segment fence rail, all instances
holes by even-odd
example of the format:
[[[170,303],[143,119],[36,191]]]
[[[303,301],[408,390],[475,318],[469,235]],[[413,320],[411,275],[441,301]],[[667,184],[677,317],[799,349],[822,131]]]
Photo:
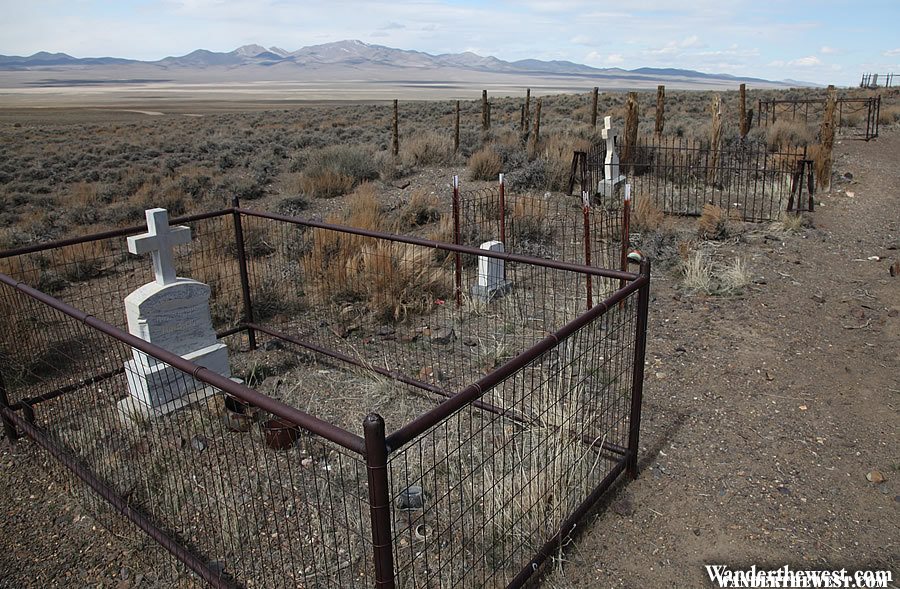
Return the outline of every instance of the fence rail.
[[[150,279],[148,266],[123,253],[124,238],[141,227],[0,254],[0,416],[9,439],[23,435],[34,440],[119,512],[212,586],[359,587],[453,586],[522,586],[564,541],[579,520],[621,473],[636,471],[650,269],[645,261],[639,274],[332,225],[237,208],[181,220],[191,226],[195,241],[176,250],[179,273],[210,282],[220,335],[229,343],[234,366],[252,365],[246,385],[218,375],[124,331],[122,295]],[[155,418],[128,393],[129,363],[136,349],[165,366],[164,377],[191,393],[178,411]],[[496,296],[478,297],[480,255],[504,265],[508,288]],[[623,283],[586,308],[582,285],[603,280]],[[284,372],[266,381],[253,375],[275,353]],[[277,419],[289,443],[272,447],[266,429]],[[455,283],[468,295],[462,305],[451,304]],[[462,273],[454,280],[456,257]]]

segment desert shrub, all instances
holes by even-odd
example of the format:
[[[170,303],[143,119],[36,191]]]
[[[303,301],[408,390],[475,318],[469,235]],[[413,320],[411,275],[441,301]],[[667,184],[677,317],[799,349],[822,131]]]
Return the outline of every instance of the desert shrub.
[[[489,181],[497,178],[502,169],[502,161],[500,155],[490,147],[486,147],[476,152],[470,157],[468,162],[469,176],[471,180],[482,180]]]
[[[309,201],[304,197],[300,195],[288,196],[283,198],[275,204],[275,211],[280,214],[291,216],[296,216],[307,209],[309,205]]]
[[[536,156],[544,160],[545,189],[561,191],[567,188],[571,170],[571,164],[574,151],[586,151],[590,149],[590,144],[587,140],[565,135],[549,135],[540,144]]]
[[[768,149],[773,152],[788,147],[807,146],[815,140],[815,134],[806,123],[798,121],[788,120],[781,120],[767,128],[766,139]]]
[[[547,206],[546,202],[539,198],[529,197],[521,197],[516,200],[512,209],[512,228],[517,242],[544,243],[552,237],[552,228],[549,223]]]
[[[700,238],[716,240],[725,238],[735,234],[739,227],[740,222],[738,217],[734,214],[726,211],[720,207],[708,203],[705,204],[697,224],[697,233]]]
[[[302,176],[301,185],[307,195],[321,197],[332,197],[347,193],[362,182],[376,179],[378,175],[378,168],[371,150],[359,146],[335,145],[311,152]]]
[[[548,185],[544,168],[544,160],[536,159],[524,163],[521,167],[513,170],[504,176],[508,188],[513,191],[517,191],[535,188],[542,189]]]
[[[400,157],[403,164],[410,167],[431,166],[441,166],[451,164],[455,158],[452,139],[447,136],[431,132],[418,133],[412,137],[402,142]]]
[[[430,194],[422,190],[415,190],[409,200],[399,211],[399,222],[402,229],[409,229],[419,227],[438,221],[441,217],[441,212],[439,206],[439,201],[434,194]]]
[[[666,219],[665,214],[658,208],[648,194],[643,194],[635,199],[636,205],[631,212],[630,227],[639,232],[654,232],[660,230]]]
[[[447,297],[452,287],[452,274],[436,263],[432,251],[428,248],[327,230],[312,230],[308,250],[301,261],[307,281],[307,293],[319,304],[350,302],[364,302],[374,321],[401,321],[414,314],[426,313],[432,309],[436,299]],[[329,217],[329,222],[369,229],[388,229],[388,221],[377,205],[374,188],[364,184],[352,197],[349,210],[342,214]]]

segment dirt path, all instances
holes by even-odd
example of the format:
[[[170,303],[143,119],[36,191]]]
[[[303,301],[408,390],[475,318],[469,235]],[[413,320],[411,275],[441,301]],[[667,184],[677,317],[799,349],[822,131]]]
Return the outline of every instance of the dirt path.
[[[545,579],[547,587],[707,587],[703,564],[794,566],[807,569],[858,568],[893,569],[896,580],[900,523],[900,466],[898,436],[900,388],[900,278],[890,278],[887,267],[900,256],[900,136],[896,130],[871,143],[844,142],[838,146],[836,171],[853,173],[853,182],[838,184],[814,215],[815,227],[796,235],[758,229],[738,243],[721,245],[745,256],[756,283],[741,297],[719,298],[682,293],[672,272],[656,273],[646,380],[641,476],[611,494],[569,551],[565,568]],[[46,469],[48,460],[27,441],[10,448],[4,439],[0,453],[0,499],[4,512],[0,557],[0,587],[97,587],[172,586],[173,567],[154,560],[148,544],[135,547],[103,529]],[[888,479],[876,486],[865,479],[873,468]]]

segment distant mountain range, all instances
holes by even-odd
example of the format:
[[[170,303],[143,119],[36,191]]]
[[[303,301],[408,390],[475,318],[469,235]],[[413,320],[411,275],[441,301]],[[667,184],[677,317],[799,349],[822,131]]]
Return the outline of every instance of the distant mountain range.
[[[469,52],[437,55],[370,44],[355,39],[305,47],[291,52],[280,48],[246,45],[229,52],[216,52],[200,49],[182,56],[173,56],[155,61],[142,61],[112,57],[78,58],[62,53],[39,52],[27,57],[0,55],[0,83],[6,72],[54,73],[54,84],[65,83],[65,78],[90,73],[92,80],[71,79],[73,83],[124,79],[140,74],[140,81],[151,83],[156,75],[160,81],[184,80],[192,72],[204,72],[204,82],[219,79],[262,80],[295,80],[320,76],[325,79],[352,79],[356,76],[367,81],[406,79],[435,81],[444,79],[459,82],[471,77],[483,82],[484,74],[557,80],[575,78],[606,87],[646,87],[658,83],[681,87],[734,87],[743,82],[759,87],[785,87],[811,84],[793,81],[775,81],[671,68],[642,68],[631,70],[616,68],[596,68],[567,61],[546,61],[528,59],[510,62]],[[24,84],[41,85],[33,79]]]

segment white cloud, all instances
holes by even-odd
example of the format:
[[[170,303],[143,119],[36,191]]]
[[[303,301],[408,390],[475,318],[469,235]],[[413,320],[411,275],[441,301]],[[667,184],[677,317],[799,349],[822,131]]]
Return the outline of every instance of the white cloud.
[[[607,63],[612,65],[625,63],[624,57],[620,54],[610,54],[606,59]]]
[[[600,66],[604,65],[611,66],[619,65],[624,63],[626,58],[621,54],[607,54],[594,51],[592,51],[585,56],[584,60],[587,65]]]
[[[817,57],[813,55],[814,56],[808,56],[796,59],[788,62],[786,65],[796,67],[806,67],[817,66],[822,65],[823,62]]]
[[[588,46],[596,44],[593,37],[586,35],[576,35],[570,39],[570,43],[580,45],[586,45]]]
[[[883,55],[887,57],[891,57],[900,56],[900,48],[898,48],[894,49],[888,50],[883,53]]]
[[[827,46],[822,46],[820,50],[820,53],[825,54],[837,54],[841,51],[837,49],[826,45]]]

